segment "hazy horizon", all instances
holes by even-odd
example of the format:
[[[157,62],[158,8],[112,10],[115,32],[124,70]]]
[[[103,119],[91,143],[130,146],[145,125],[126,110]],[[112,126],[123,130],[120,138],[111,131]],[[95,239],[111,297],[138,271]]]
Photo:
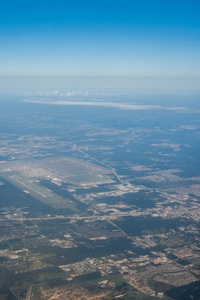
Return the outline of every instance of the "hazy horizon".
[[[119,89],[148,90],[156,89],[154,90],[180,90],[184,91],[191,90],[196,90],[199,94],[200,84],[200,77],[192,77],[194,78],[186,77],[162,77],[164,76],[157,77],[135,76],[95,76],[91,77],[85,76],[0,76],[0,90],[5,89],[17,89],[15,88],[28,89],[34,88],[39,89],[47,89],[51,88],[58,89],[90,89],[94,88],[109,89],[115,88]]]

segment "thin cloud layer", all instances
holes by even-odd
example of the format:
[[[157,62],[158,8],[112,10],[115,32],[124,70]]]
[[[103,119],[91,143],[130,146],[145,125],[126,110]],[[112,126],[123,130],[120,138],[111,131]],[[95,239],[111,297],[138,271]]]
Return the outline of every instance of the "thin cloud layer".
[[[57,105],[62,106],[66,105],[81,106],[89,106],[106,107],[117,108],[123,110],[172,110],[180,112],[200,112],[198,111],[194,111],[189,109],[185,107],[166,107],[158,105],[144,105],[130,104],[122,103],[106,102],[100,101],[96,102],[88,101],[62,101],[64,100],[56,101],[51,101],[37,100],[33,99],[35,100],[22,100],[22,102],[33,103],[51,105]]]

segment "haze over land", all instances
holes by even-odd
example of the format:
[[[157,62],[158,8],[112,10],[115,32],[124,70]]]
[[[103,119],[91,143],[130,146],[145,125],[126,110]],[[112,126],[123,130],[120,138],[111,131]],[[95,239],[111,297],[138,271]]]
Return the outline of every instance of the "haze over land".
[[[200,199],[199,152],[199,94],[183,94],[141,93],[132,91],[100,89],[74,90],[43,90],[21,90],[20,95],[2,97],[0,165],[0,213],[1,237],[0,246],[1,270],[1,298],[16,297],[20,300],[31,295],[31,299],[61,299],[70,295],[74,299],[81,297],[85,299],[113,299],[121,295],[126,299],[156,299],[162,297],[166,299],[181,299],[182,295],[198,297],[200,248],[199,239]]]

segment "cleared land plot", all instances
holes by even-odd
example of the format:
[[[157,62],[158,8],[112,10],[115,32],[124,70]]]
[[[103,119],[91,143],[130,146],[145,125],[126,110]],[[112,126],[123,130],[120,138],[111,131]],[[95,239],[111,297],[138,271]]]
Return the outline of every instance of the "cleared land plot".
[[[90,175],[91,174],[99,175],[102,174],[108,174],[112,173],[111,170],[83,160],[69,157],[71,158],[63,158],[45,159],[44,158],[43,163],[48,165],[50,168],[54,169],[54,168],[61,171],[66,172],[71,175],[75,175],[86,174]]]

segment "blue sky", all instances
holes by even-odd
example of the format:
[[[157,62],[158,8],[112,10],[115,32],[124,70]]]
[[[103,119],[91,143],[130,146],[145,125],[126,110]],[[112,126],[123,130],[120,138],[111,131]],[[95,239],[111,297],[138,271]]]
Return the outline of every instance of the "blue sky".
[[[9,0],[0,2],[0,38],[1,42],[0,53],[0,76],[110,76],[169,77],[200,78],[200,2],[193,0],[188,1],[184,0],[142,0],[138,1],[98,0],[94,1],[88,0],[47,0],[25,0]]]

